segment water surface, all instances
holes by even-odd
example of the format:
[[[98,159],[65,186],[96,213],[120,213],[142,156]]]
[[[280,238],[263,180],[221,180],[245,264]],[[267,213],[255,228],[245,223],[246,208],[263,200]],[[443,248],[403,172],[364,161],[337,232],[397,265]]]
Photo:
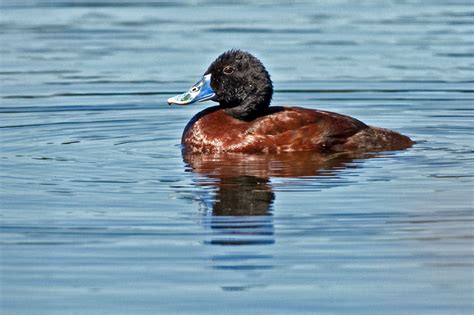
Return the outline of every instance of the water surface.
[[[367,314],[468,314],[473,312],[473,184],[474,180],[472,111],[474,74],[473,9],[471,1],[339,1],[263,1],[259,2],[169,1],[2,1],[0,5],[1,150],[1,198],[0,307],[4,314]],[[216,56],[230,47],[247,49],[262,59],[275,82],[274,105],[288,104],[339,112],[373,125],[390,128],[411,136],[418,143],[408,150],[355,156],[345,154],[331,157],[303,154],[182,156],[180,145],[181,133],[188,120],[205,106],[168,107],[165,100],[193,84]]]

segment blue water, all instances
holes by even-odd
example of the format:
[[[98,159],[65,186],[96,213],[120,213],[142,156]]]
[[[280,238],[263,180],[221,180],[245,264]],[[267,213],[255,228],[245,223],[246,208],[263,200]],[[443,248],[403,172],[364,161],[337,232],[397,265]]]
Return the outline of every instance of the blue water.
[[[474,74],[473,1],[257,1],[178,1],[0,0],[0,128],[1,193],[0,312],[4,314],[468,314],[474,313],[473,225],[474,165],[473,111]],[[209,103],[186,107],[168,107],[165,99],[185,90],[198,80],[213,58],[229,48],[245,48],[261,58],[272,76],[276,91],[273,104],[302,106],[344,113],[372,125],[390,128],[411,136],[418,143],[408,150],[361,156],[339,156],[327,161],[308,154],[264,155],[222,155],[191,158],[181,155],[180,134],[190,118]]]

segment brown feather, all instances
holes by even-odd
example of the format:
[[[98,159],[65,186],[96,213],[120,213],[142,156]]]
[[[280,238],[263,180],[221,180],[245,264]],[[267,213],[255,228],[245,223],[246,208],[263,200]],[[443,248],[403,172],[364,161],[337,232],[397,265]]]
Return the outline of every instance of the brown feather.
[[[325,111],[307,109],[296,107],[270,107],[270,113],[248,122],[234,118],[218,107],[211,107],[196,115],[185,128],[182,139],[182,143],[186,150],[193,152],[233,152],[256,153],[261,152],[270,153],[304,151],[329,152],[354,151],[376,151],[402,149],[410,146],[414,143],[408,138],[390,130],[370,127],[358,120],[344,115]]]

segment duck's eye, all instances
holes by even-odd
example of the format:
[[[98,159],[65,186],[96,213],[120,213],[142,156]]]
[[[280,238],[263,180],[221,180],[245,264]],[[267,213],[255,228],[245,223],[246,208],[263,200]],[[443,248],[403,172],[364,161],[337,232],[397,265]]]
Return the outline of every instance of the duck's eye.
[[[192,86],[191,92],[198,92],[199,90],[200,89],[196,86],[194,86],[193,88]]]
[[[223,69],[223,73],[227,75],[233,74],[232,73],[236,70],[231,66],[227,66]]]

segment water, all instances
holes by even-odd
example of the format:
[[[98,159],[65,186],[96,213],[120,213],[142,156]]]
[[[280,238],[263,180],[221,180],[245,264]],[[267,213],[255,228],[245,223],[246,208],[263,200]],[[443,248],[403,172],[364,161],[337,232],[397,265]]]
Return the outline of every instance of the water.
[[[473,122],[474,12],[472,1],[304,1],[215,2],[211,1],[1,1],[0,5],[1,149],[1,202],[0,305],[3,314],[370,314],[467,314],[473,312]],[[217,54],[233,47],[249,50],[262,59],[275,81],[274,105],[288,104],[341,112],[373,125],[395,129],[418,141],[410,150],[361,156],[339,156],[329,160],[305,154],[256,156],[234,155],[183,157],[179,145],[181,133],[188,120],[205,106],[168,107],[165,100],[194,84]]]

